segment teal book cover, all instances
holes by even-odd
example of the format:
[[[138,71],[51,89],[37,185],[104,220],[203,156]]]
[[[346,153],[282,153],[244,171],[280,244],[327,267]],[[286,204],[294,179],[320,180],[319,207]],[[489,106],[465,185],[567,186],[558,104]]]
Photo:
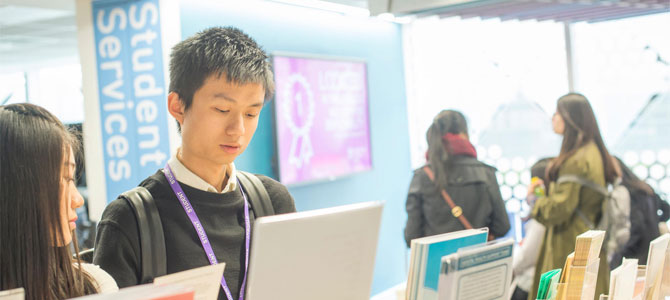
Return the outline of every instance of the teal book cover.
[[[483,244],[487,243],[488,231],[479,231],[481,232],[476,232],[472,235],[461,236],[428,245],[428,248],[425,261],[426,261],[424,278],[423,282],[424,296],[435,294],[435,299],[437,299],[438,284],[439,280],[442,257],[457,252],[458,249],[479,244]]]

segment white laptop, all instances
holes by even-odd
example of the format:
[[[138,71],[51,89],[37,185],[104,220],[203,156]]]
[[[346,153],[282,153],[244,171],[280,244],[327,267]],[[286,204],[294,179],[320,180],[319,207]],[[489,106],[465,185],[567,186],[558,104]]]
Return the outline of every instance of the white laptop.
[[[246,296],[247,300],[281,300],[285,299],[298,300],[343,300],[369,300],[383,205],[379,202],[366,202],[350,205],[260,218],[255,221],[252,233],[252,244]]]

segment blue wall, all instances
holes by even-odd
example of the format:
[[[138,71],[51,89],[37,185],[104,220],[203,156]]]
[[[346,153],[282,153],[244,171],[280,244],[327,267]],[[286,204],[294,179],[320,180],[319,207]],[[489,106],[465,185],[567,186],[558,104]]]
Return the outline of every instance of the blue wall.
[[[401,31],[398,25],[373,19],[349,17],[321,11],[295,7],[277,3],[253,1],[250,5],[240,1],[220,2],[203,0],[199,1],[182,1],[181,6],[182,37],[187,37],[210,26],[236,26],[250,35],[269,52],[278,51],[361,58],[368,63],[369,105],[372,146],[373,170],[334,181],[289,188],[299,211],[315,209],[372,200],[386,202],[384,211],[376,261],[372,295],[382,291],[405,280],[405,245],[402,234],[406,218],[404,207],[407,190],[411,176],[408,127],[404,80]],[[272,166],[274,154],[272,112],[267,105],[261,116],[259,127],[252,142],[244,154],[236,160],[236,166],[241,169],[275,177]]]

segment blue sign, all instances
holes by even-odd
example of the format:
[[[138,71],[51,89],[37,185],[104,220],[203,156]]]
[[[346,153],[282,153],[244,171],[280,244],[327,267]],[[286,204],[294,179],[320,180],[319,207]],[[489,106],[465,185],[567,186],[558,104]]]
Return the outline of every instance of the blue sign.
[[[107,198],[107,202],[114,200],[119,194],[136,186],[143,180],[165,164],[169,156],[169,141],[167,126],[166,96],[167,88],[164,82],[164,72],[158,0],[126,1],[106,1],[93,1],[92,7],[99,92],[100,113]]]

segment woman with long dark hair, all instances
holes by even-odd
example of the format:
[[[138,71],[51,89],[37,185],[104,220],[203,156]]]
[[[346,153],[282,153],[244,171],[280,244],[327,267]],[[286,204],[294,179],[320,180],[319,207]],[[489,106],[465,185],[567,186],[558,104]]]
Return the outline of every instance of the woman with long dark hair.
[[[547,167],[548,195],[537,198],[531,216],[547,228],[536,267],[534,283],[529,299],[536,299],[541,274],[550,270],[563,267],[568,255],[574,251],[577,236],[591,229],[589,224],[597,224],[602,215],[602,204],[606,197],[593,190],[575,182],[556,183],[561,176],[574,175],[604,187],[609,183],[613,183],[619,175],[618,168],[605,146],[591,105],[583,95],[575,93],[569,93],[558,99],[556,112],[552,119],[554,132],[563,136],[560,153]],[[596,300],[600,294],[607,294],[609,278],[609,270],[605,248],[603,246],[600,256],[600,262],[595,295]],[[536,186],[544,183],[539,181],[529,186],[529,194],[533,193]]]
[[[635,175],[619,158],[615,157],[621,169],[622,181],[622,185],[626,187],[630,194],[630,220],[631,224],[630,231],[630,237],[626,243],[619,249],[611,255],[610,270],[618,267],[622,262],[623,258],[637,258],[640,265],[647,265],[648,253],[650,242],[662,234],[659,229],[659,223],[666,223],[670,217],[670,205],[665,201],[654,191],[652,187]],[[661,224],[663,227],[668,225]]]
[[[95,266],[83,264],[78,258],[73,261],[69,246],[72,242],[77,249],[76,239],[73,233],[76,219],[75,209],[84,203],[74,184],[76,141],[59,120],[43,108],[29,104],[13,104],[0,107],[0,290],[24,288],[26,300],[49,300],[62,299],[118,289],[111,276]]]
[[[442,110],[435,118],[427,133],[428,150],[426,166],[416,170],[410,185],[406,206],[408,216],[405,232],[405,240],[409,247],[412,239],[471,228],[489,227],[489,238],[505,236],[510,227],[509,221],[501,195],[494,168],[478,161],[475,149],[469,141],[467,122],[462,113],[452,110]],[[443,194],[447,195],[448,201]]]

